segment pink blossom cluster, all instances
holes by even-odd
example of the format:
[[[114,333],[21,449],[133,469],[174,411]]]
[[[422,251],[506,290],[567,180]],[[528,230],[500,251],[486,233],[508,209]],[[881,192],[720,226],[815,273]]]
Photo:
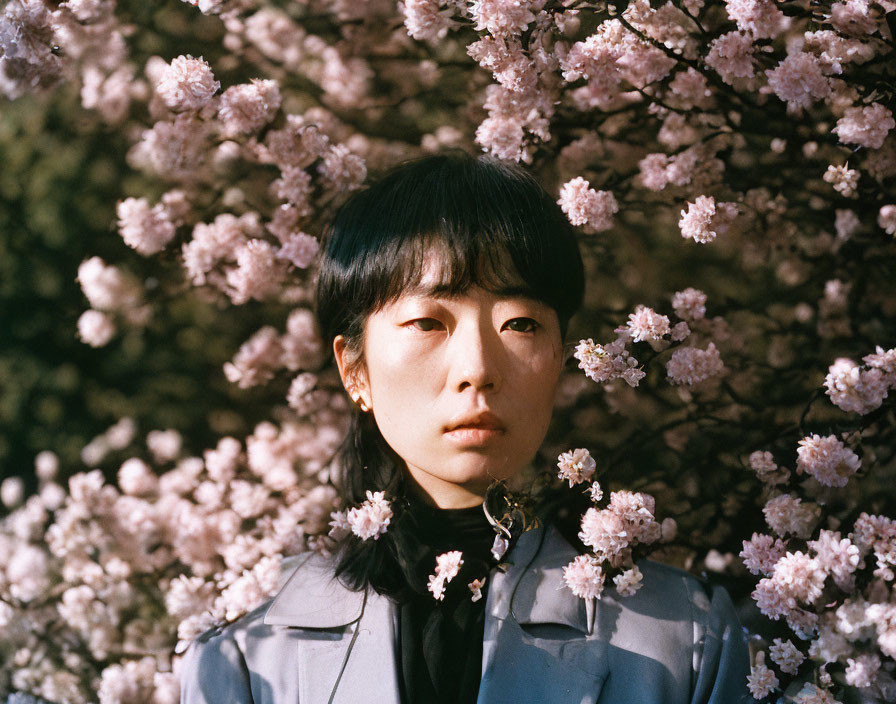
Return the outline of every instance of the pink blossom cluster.
[[[82,292],[92,307],[82,313],[77,322],[78,334],[82,341],[94,347],[101,347],[109,343],[117,331],[119,322],[128,323],[132,325],[142,325],[147,322],[151,311],[144,303],[142,286],[136,278],[116,266],[107,264],[100,258],[95,256],[83,261],[78,269],[78,279]]]
[[[896,362],[890,341],[862,359],[854,346],[880,335],[893,311],[884,268],[896,222],[890,187],[896,174],[896,131],[885,88],[893,82],[891,2],[778,3],[765,0],[665,3],[634,0],[613,17],[592,4],[513,0],[296,3],[287,11],[266,0],[188,0],[220,33],[219,51],[184,37],[145,61],[144,28],[107,0],[11,0],[0,18],[0,93],[13,97],[68,82],[84,108],[131,141],[127,162],[144,176],[128,180],[116,214],[122,243],[143,256],[177,260],[181,272],[145,286],[122,265],[88,257],[77,274],[90,307],[77,322],[79,337],[92,346],[106,345],[125,327],[147,325],[156,299],[182,294],[183,277],[212,303],[288,305],[286,326],[262,326],[232,356],[223,373],[241,388],[290,382],[283,422],[259,424],[245,441],[228,437],[199,457],[184,457],[176,435],[160,434],[134,455],[135,423],[125,419],[83,447],[82,458],[91,469],[121,454],[115,486],[79,475],[67,491],[44,455],[38,494],[26,498],[22,482],[3,482],[0,497],[11,510],[0,533],[8,562],[0,582],[14,605],[0,608],[19,687],[55,701],[90,700],[78,683],[92,680],[107,701],[174,701],[177,659],[170,658],[177,621],[183,642],[216,621],[238,614],[272,588],[281,556],[304,547],[304,534],[325,526],[334,507],[326,463],[344,432],[345,399],[332,391],[309,307],[320,233],[343,195],[400,160],[451,146],[531,164],[575,226],[604,236],[584,239],[589,274],[618,266],[618,281],[589,280],[590,312],[613,317],[668,285],[676,321],[651,308],[636,310],[608,345],[582,339],[575,351],[582,372],[605,387],[598,409],[567,403],[573,428],[606,427],[604,412],[617,414],[620,438],[636,424],[682,454],[694,436],[746,439],[717,453],[720,469],[800,427],[794,475],[767,451],[754,452],[747,463],[760,481],[768,534],[754,533],[741,552],[766,610],[809,641],[777,639],[755,662],[749,685],[755,695],[793,694],[796,702],[828,702],[852,687],[881,702],[896,699],[891,670],[896,646],[892,520],[863,513],[849,534],[845,505],[872,510],[893,435],[886,427]],[[563,571],[573,592],[586,598],[598,597],[609,574],[620,595],[637,590],[642,574],[583,554]],[[632,516],[594,507],[587,536],[610,551],[630,538]],[[61,610],[70,618],[90,657],[54,651],[54,639],[33,638],[19,623],[42,635]],[[848,419],[813,404],[819,380],[800,366],[816,344],[832,365],[823,386]],[[588,458],[574,453],[557,464],[562,479],[585,485],[596,505],[604,496]],[[371,507],[355,515],[361,532],[377,534],[385,518]],[[112,651],[152,653],[155,664],[139,657],[96,659]],[[567,399],[589,393],[585,379],[564,386]],[[721,515],[734,515],[743,497],[726,496]],[[707,291],[726,317],[706,318]],[[141,614],[163,612],[171,618],[155,625]],[[713,247],[687,250],[682,238]]]
[[[228,380],[244,389],[269,382],[278,372],[285,369],[293,372],[299,370],[319,367],[324,354],[323,343],[317,331],[310,311],[305,308],[297,308],[291,312],[287,320],[285,333],[281,334],[272,326],[265,326],[254,333],[239,349],[231,362],[224,364],[224,373]]]
[[[623,378],[630,386],[636,387],[645,374],[638,366],[637,360],[631,356],[625,348],[628,337],[627,333],[621,335],[616,341],[605,346],[594,343],[592,339],[581,340],[577,346],[574,355],[579,362],[579,368],[583,370],[586,375],[597,383],[602,383],[618,378]]]
[[[612,228],[612,217],[619,209],[616,199],[610,191],[595,191],[585,179],[578,177],[567,183],[561,188],[559,204],[568,217],[573,225],[586,226],[589,231],[597,232]]]
[[[758,479],[765,484],[772,486],[786,483],[790,477],[790,471],[777,465],[771,452],[765,451],[754,451],[749,457],[749,463],[751,468],[756,474]]]
[[[692,239],[698,243],[704,244],[715,240],[718,235],[723,234],[728,230],[737,214],[737,206],[732,203],[717,203],[712,196],[700,195],[693,203],[689,202],[686,210],[682,210],[679,225],[683,238]]]
[[[668,316],[656,313],[652,308],[641,305],[631,314],[627,326],[633,342],[657,340],[671,333]]]
[[[8,557],[0,571],[0,651],[17,653],[14,662],[0,666],[16,690],[32,692],[52,701],[93,702],[97,691],[84,691],[85,683],[96,681],[102,701],[173,702],[178,701],[177,655],[195,636],[220,621],[237,618],[268,598],[280,582],[283,557],[306,549],[305,536],[321,533],[335,502],[335,490],[321,483],[319,458],[331,454],[344,429],[342,418],[319,413],[315,423],[261,427],[246,448],[234,438],[224,438],[201,457],[182,455],[182,439],[174,430],[152,431],[146,436],[146,456],[127,455],[118,468],[116,485],[107,483],[99,469],[73,475],[66,486],[59,483],[59,462],[52,453],[42,453],[35,461],[40,490],[16,507],[23,497],[5,497],[13,510],[0,520],[0,547]],[[134,448],[135,424],[131,421],[114,425],[96,444],[106,455]],[[288,449],[289,480],[285,482],[274,459]],[[64,642],[84,642],[84,652],[64,646]],[[286,441],[282,451],[275,447],[280,437]],[[65,660],[63,670],[53,664]]]
[[[648,545],[661,539],[664,531],[654,518],[655,503],[652,496],[639,492],[613,491],[607,506],[602,509],[591,507],[583,515],[579,537],[585,545],[593,549],[590,554],[580,555],[564,568],[564,579],[567,586],[580,598],[600,598],[607,574],[615,573],[613,581],[617,591],[621,596],[631,596],[641,588],[643,576],[638,567],[633,563],[632,550],[639,545]],[[596,503],[603,496],[598,484],[598,491],[592,494]]]
[[[847,358],[838,358],[830,367],[824,383],[828,395],[833,403],[844,411],[857,413],[864,415],[880,407],[891,389],[896,388],[896,372],[886,370],[886,362],[877,362],[877,359],[896,358],[896,349],[885,352],[879,347],[877,355],[868,355],[864,360],[866,368]]]
[[[827,664],[838,663],[845,668],[846,683],[886,700],[896,683],[881,667],[881,655],[892,654],[892,645],[896,643],[896,624],[890,596],[894,579],[896,524],[889,518],[862,513],[847,536],[833,530],[823,529],[811,540],[813,518],[807,516],[802,526],[785,525],[784,513],[802,510],[799,498],[782,495],[768,502],[766,513],[778,537],[753,533],[751,541],[744,541],[741,555],[747,568],[761,577],[752,595],[762,613],[773,620],[783,618],[799,639],[808,643],[802,646],[778,637],[766,650],[781,677],[766,665],[763,652],[754,663],[748,686],[757,698],[765,696],[782,682],[799,675],[809,657],[822,663],[822,675]],[[833,701],[830,689],[816,689],[804,701]],[[831,458],[823,458],[832,463],[845,449],[830,441]],[[863,570],[872,557],[877,566],[870,578]],[[821,677],[828,688],[832,684],[829,678]],[[818,435],[810,439],[817,445]]]
[[[833,436],[822,437],[816,434],[801,439],[798,444],[796,469],[798,473],[804,472],[812,476],[820,483],[826,486],[839,487],[845,486],[849,478],[860,468],[861,463],[857,455],[844,445],[842,441]]]
[[[596,462],[587,449],[580,448],[562,453],[558,458],[558,474],[561,480],[569,480],[569,486],[589,481],[594,474],[596,467]]]
[[[725,372],[725,367],[718,350],[714,343],[710,342],[705,349],[693,347],[683,347],[674,351],[666,364],[666,369],[669,380],[671,384],[694,386],[721,375]]]
[[[436,565],[434,574],[429,576],[427,588],[436,600],[443,600],[445,591],[447,584],[456,577],[463,562],[461,551],[450,551],[436,556]],[[477,590],[482,587],[476,587]]]
[[[384,492],[373,492],[367,491],[367,499],[358,506],[350,508],[345,511],[336,511],[331,514],[330,529],[330,537],[337,540],[349,533],[353,533],[363,540],[371,539],[376,540],[387,530],[393,514],[390,502],[384,498]]]

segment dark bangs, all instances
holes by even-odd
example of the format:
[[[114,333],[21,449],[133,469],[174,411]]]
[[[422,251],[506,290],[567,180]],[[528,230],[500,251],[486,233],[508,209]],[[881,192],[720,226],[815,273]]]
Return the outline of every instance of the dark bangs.
[[[325,238],[316,295],[317,316],[324,338],[329,342],[339,333],[353,338],[361,334],[366,317],[416,287],[422,277],[424,256],[430,250],[438,252],[442,270],[439,284],[428,292],[446,296],[458,295],[475,285],[502,295],[524,295],[543,302],[556,311],[564,337],[570,319],[581,304],[584,288],[583,264],[572,227],[555,202],[533,178],[517,166],[486,157],[476,158],[460,153],[428,157],[399,166],[370,187],[353,194],[339,210]]]

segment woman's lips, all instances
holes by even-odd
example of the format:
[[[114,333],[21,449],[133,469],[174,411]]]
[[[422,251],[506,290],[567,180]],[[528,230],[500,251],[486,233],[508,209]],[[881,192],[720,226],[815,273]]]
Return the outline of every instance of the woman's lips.
[[[478,446],[487,444],[495,440],[504,433],[504,429],[485,424],[483,425],[472,425],[460,426],[446,432],[445,435],[450,441],[458,445],[465,446]]]

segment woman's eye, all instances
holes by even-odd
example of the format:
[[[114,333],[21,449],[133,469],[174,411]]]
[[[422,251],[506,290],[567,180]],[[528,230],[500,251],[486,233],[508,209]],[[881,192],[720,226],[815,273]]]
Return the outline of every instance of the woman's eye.
[[[533,319],[527,318],[516,318],[507,322],[504,326],[515,332],[525,333],[534,332],[538,325]]]
[[[435,331],[441,324],[437,320],[430,318],[423,318],[410,321],[409,325],[411,325],[418,330],[425,332]]]

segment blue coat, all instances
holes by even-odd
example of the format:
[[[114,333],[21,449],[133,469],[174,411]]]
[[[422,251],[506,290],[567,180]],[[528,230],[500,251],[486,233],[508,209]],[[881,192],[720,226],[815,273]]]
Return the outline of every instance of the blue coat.
[[[632,597],[618,597],[612,588],[606,589],[601,599],[585,601],[574,596],[563,584],[562,569],[577,553],[553,527],[525,532],[507,559],[513,564],[506,573],[492,571],[487,601],[479,704],[567,704],[735,704],[752,701],[745,687],[749,666],[745,637],[726,591],[708,586],[683,571],[649,561],[640,562],[644,586]],[[397,609],[392,601],[375,593],[352,592],[334,579],[332,561],[316,555],[302,555],[298,567],[275,598],[234,623],[206,633],[190,646],[182,668],[182,704],[327,704],[399,704],[400,668],[397,647]]]

